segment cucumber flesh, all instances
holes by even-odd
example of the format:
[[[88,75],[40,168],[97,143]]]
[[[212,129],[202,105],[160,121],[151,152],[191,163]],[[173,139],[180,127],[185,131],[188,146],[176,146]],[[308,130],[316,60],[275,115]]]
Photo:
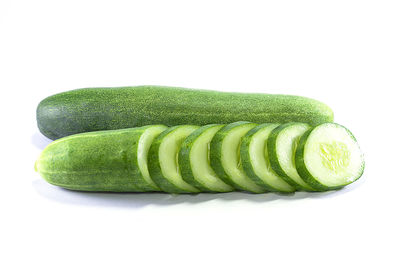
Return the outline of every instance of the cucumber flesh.
[[[328,190],[340,188],[355,181],[362,175],[364,168],[364,157],[356,140],[350,131],[341,125],[334,123],[324,123],[307,132],[301,139],[296,154],[296,166],[298,171],[304,180],[315,188],[322,190]]]
[[[211,163],[218,176],[224,179],[236,188],[236,189],[243,190],[255,193],[262,193],[267,191],[258,185],[246,175],[242,167],[240,155],[240,145],[242,137],[250,130],[256,126],[257,124],[246,122],[237,122],[229,124],[216,133],[211,143]]]
[[[171,193],[195,193],[200,191],[198,189],[184,181],[181,175],[178,162],[178,155],[180,147],[187,136],[200,127],[192,125],[183,125],[169,128],[162,133],[154,140],[149,153],[149,168],[150,174],[153,180],[163,191]]]
[[[153,141],[161,132],[165,131],[169,127],[162,125],[154,125],[146,128],[146,129],[142,134],[139,139],[137,147],[137,163],[142,176],[141,178],[153,189],[156,191],[160,191],[159,187],[155,184],[150,175],[148,168],[148,152]],[[140,184],[137,181],[136,184]]]
[[[222,181],[213,170],[210,164],[210,143],[216,132],[224,126],[219,124],[211,124],[199,128],[186,138],[181,147],[179,158],[179,165],[183,178],[185,181],[203,191],[210,192],[229,192],[235,189]]]
[[[300,137],[311,127],[307,124],[303,123],[287,123],[281,125],[273,130],[268,140],[267,139],[268,156],[271,161],[271,165],[274,171],[280,176],[285,179],[286,182],[300,190],[311,191],[316,191],[301,178],[296,169],[295,158],[295,153]]]
[[[241,149],[241,155],[244,169],[247,175],[258,185],[270,191],[275,191],[288,193],[295,191],[295,188],[290,185],[273,171],[268,157],[267,144],[267,140],[272,130],[279,126],[279,124],[266,123],[258,126],[249,131],[242,140]]]

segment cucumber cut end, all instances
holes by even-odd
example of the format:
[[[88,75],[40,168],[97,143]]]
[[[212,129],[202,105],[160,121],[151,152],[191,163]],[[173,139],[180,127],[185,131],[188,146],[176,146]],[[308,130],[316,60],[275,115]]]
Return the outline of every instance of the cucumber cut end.
[[[303,178],[314,187],[324,190],[339,188],[351,183],[358,179],[363,173],[365,163],[363,154],[353,134],[347,128],[335,123],[325,123],[316,127],[312,130],[301,140],[299,148],[296,154],[297,169]]]

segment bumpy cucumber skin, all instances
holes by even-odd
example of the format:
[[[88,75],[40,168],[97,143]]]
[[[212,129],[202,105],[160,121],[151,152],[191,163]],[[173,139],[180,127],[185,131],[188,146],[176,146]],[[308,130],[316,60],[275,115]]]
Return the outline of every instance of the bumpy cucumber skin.
[[[363,161],[362,169],[359,176],[353,181],[343,185],[334,187],[324,185],[314,178],[308,170],[305,164],[304,160],[304,156],[305,146],[309,137],[313,130],[319,126],[313,128],[306,131],[300,139],[298,146],[296,149],[295,156],[296,169],[303,180],[308,184],[319,191],[324,191],[335,190],[340,189],[347,185],[352,183],[359,179],[362,175],[364,171],[365,167],[365,161]],[[345,129],[352,139],[356,142],[357,141],[353,134],[345,127],[339,124],[335,123],[330,124],[335,124]]]
[[[196,180],[192,172],[191,167],[190,158],[190,154],[192,146],[192,143],[208,129],[216,126],[219,124],[210,124],[201,127],[188,136],[182,144],[179,154],[179,166],[183,179],[188,183],[197,188],[203,192],[217,192],[212,190],[207,187]]]
[[[276,149],[276,144],[277,138],[281,130],[291,125],[295,124],[297,123],[284,123],[286,124],[282,124],[274,129],[270,134],[269,138],[267,140],[267,144],[268,156],[271,164],[271,168],[275,171],[276,174],[282,178],[290,185],[298,190],[303,191],[316,191],[304,187],[300,185],[291,179],[280,166],[279,160],[277,156]]]
[[[280,95],[253,93],[232,93],[204,90],[200,90],[160,86],[137,86],[135,87],[103,88],[87,88],[68,91],[48,97],[41,101],[37,108],[37,123],[40,130],[44,135],[53,140],[76,133],[105,130],[129,128],[153,124],[163,124],[170,126],[187,124],[202,125],[215,123],[224,124],[240,121],[250,121],[256,123],[272,122],[276,123],[295,122],[303,122],[313,125],[333,121],[333,112],[328,106],[316,100],[304,97],[288,95]]]
[[[182,189],[178,187],[165,178],[162,172],[159,159],[159,148],[162,142],[163,138],[177,129],[183,125],[177,125],[179,126],[170,127],[164,131],[155,139],[154,139],[149,151],[148,156],[148,163],[149,171],[150,175],[153,180],[162,191],[170,193],[177,193],[175,194],[184,193],[199,193],[197,192],[193,192]]]
[[[263,188],[268,191],[274,192],[287,193],[292,193],[296,190],[286,191],[279,190],[268,184],[259,178],[257,174],[255,172],[251,163],[251,160],[248,152],[248,148],[252,138],[254,134],[265,127],[271,125],[268,123],[266,124],[261,124],[250,130],[243,138],[241,143],[241,147],[240,151],[241,155],[243,169],[248,177],[249,177],[259,186]]]
[[[229,185],[239,190],[252,192],[247,189],[235,183],[229,176],[225,171],[221,160],[222,158],[222,142],[225,137],[230,131],[231,129],[235,128],[244,124],[251,124],[250,122],[244,121],[240,121],[232,123],[225,126],[218,131],[215,135],[211,141],[210,148],[210,162],[211,166],[219,178]]]
[[[46,147],[35,164],[35,168],[48,183],[72,190],[89,191],[130,192],[142,192],[147,190],[142,188],[138,188],[135,183],[141,174],[136,162],[136,151],[134,147],[138,140],[138,135],[136,129],[122,129],[124,130],[104,131],[74,135],[63,138],[53,142]]]

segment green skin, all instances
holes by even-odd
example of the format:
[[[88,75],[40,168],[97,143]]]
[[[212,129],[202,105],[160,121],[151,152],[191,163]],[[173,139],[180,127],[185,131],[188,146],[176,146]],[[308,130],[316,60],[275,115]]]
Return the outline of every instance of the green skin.
[[[179,154],[179,166],[183,179],[188,183],[194,186],[203,192],[217,192],[208,188],[206,184],[202,184],[196,180],[193,174],[190,161],[190,154],[194,141],[198,138],[207,130],[219,124],[210,124],[199,128],[186,138],[182,144]]]
[[[277,138],[280,132],[287,127],[295,123],[287,123],[279,126],[273,130],[268,138],[267,143],[268,156],[270,161],[271,167],[275,172],[277,174],[282,178],[290,185],[297,189],[297,190],[306,191],[315,191],[302,186],[297,183],[288,176],[281,166],[277,156],[276,149],[276,144]],[[303,178],[300,174],[301,178]]]
[[[226,172],[221,161],[222,156],[221,154],[222,150],[222,146],[223,140],[228,133],[233,129],[244,124],[250,124],[250,122],[242,121],[232,123],[225,126],[216,133],[211,142],[210,149],[210,162],[211,166],[220,179],[224,181],[227,184],[239,190],[246,191],[250,191],[246,188],[244,188],[233,181]]]
[[[304,181],[311,186],[319,191],[324,191],[340,189],[349,184],[354,182],[359,179],[362,175],[364,171],[365,166],[365,162],[363,162],[362,169],[358,177],[353,181],[343,185],[334,187],[325,185],[321,183],[311,175],[311,174],[308,170],[304,160],[305,147],[307,143],[308,138],[312,132],[316,128],[312,128],[303,134],[303,135],[300,139],[298,146],[295,153],[295,157],[296,169]],[[340,125],[341,127],[345,128],[351,137],[357,142],[353,134],[346,128]]]
[[[102,131],[75,135],[63,138],[53,142],[44,149],[36,163],[35,168],[48,183],[73,190],[90,191],[131,192],[135,192],[156,191],[158,189],[146,186],[141,180],[142,175],[137,165],[137,155],[136,153],[137,143],[144,128],[135,128],[110,131]]]
[[[148,155],[148,166],[150,174],[153,180],[159,187],[163,191],[170,193],[199,193],[195,192],[188,191],[178,187],[169,181],[163,174],[160,163],[159,156],[159,148],[164,137],[174,132],[178,128],[182,126],[175,126],[169,128],[160,134],[153,142],[150,148]]]
[[[187,124],[202,125],[215,123],[224,124],[239,121],[250,121],[256,123],[272,122],[276,123],[295,122],[303,122],[313,125],[333,121],[333,112],[328,106],[316,100],[300,96],[251,93],[232,93],[204,90],[199,90],[160,86],[137,86],[135,87],[103,88],[87,88],[68,91],[51,96],[41,101],[37,108],[37,121],[39,129],[44,135],[53,140],[73,134],[84,132],[129,128],[153,124],[163,124],[170,126]]]
[[[259,186],[265,189],[265,190],[273,192],[290,193],[294,192],[294,190],[285,192],[281,190],[279,190],[275,188],[258,177],[258,176],[255,172],[251,163],[251,162],[248,149],[249,145],[254,134],[258,132],[259,130],[269,126],[271,124],[267,123],[265,124],[261,124],[252,129],[244,136],[242,141],[240,150],[242,162],[243,169],[248,177],[249,177]]]

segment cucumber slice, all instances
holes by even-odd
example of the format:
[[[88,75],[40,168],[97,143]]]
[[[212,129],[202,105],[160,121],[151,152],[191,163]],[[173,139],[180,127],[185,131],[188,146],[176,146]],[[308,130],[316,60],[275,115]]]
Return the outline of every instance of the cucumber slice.
[[[364,157],[356,140],[352,133],[344,127],[335,123],[324,123],[307,132],[300,140],[296,153],[296,167],[298,172],[305,181],[313,187],[319,190],[330,190],[340,188],[357,180],[363,173],[365,164]]]
[[[242,160],[243,168],[247,175],[249,177],[258,185],[269,191],[290,193],[295,191],[295,188],[290,185],[283,179],[276,174],[272,169],[269,160],[266,146],[267,144],[267,140],[272,130],[279,126],[279,124],[266,123],[257,126],[249,131],[242,139],[240,151]]]
[[[153,141],[161,132],[165,131],[169,127],[162,125],[151,125],[141,127],[136,130],[139,136],[138,141],[134,143],[134,151],[136,151],[137,157],[134,158],[134,164],[137,166],[140,173],[134,176],[134,183],[137,188],[144,191],[161,191],[160,189],[154,182],[150,176],[148,168],[148,152]]]
[[[190,134],[183,142],[179,154],[179,166],[183,179],[188,183],[205,192],[227,192],[235,190],[219,178],[211,167],[210,162],[210,143],[217,131],[221,129],[224,125],[215,124],[211,124],[202,127]]]
[[[299,175],[296,169],[295,160],[295,153],[298,142],[300,138],[310,127],[308,124],[302,123],[287,123],[279,126],[272,131],[267,141],[268,156],[270,160],[272,169],[289,184],[299,190],[312,191],[316,191],[312,187],[305,182]]]
[[[217,132],[211,141],[210,154],[210,162],[212,167],[219,177],[225,182],[236,188],[236,189],[248,191],[255,193],[264,193],[266,190],[259,186],[246,175],[241,165],[240,152],[240,145],[241,139],[250,129],[254,128],[257,124],[242,121],[229,124],[224,127]]]
[[[191,134],[194,131],[199,128],[198,126],[188,125],[182,125],[169,128],[160,134],[153,142],[150,148],[149,155],[149,172],[153,180],[163,191],[171,193],[195,193],[200,191],[183,180],[178,165],[178,155],[180,147],[185,138]]]

